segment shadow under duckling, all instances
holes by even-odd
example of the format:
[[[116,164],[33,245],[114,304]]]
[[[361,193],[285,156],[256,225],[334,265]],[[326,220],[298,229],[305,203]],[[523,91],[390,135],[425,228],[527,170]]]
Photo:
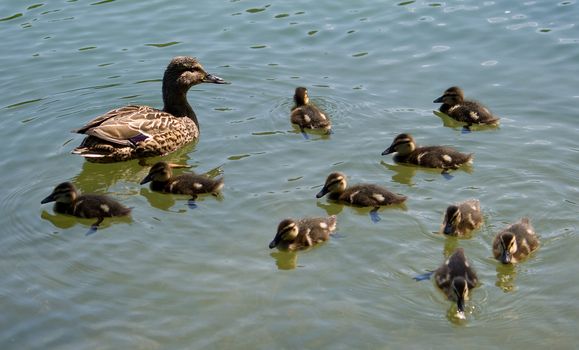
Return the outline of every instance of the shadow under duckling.
[[[151,168],[148,175],[139,183],[142,185],[151,182],[150,189],[158,192],[176,194],[183,194],[191,196],[188,203],[191,208],[195,208],[196,204],[194,202],[199,194],[204,194],[209,193],[217,197],[224,185],[224,178],[213,179],[207,176],[192,173],[173,176],[172,168],[181,166],[169,164],[165,162],[161,161],[154,164]]]
[[[278,226],[276,235],[269,245],[270,250],[276,247],[279,249],[293,251],[308,248],[327,240],[336,228],[337,217],[334,215],[327,217],[321,217],[297,219],[285,219],[280,222]]]
[[[454,86],[447,89],[443,94],[443,95],[433,101],[433,103],[443,103],[439,109],[439,110],[453,119],[457,121],[466,123],[465,130],[470,132],[470,127],[474,124],[481,125],[498,126],[500,122],[500,118],[496,117],[490,110],[477,101],[469,100],[465,99],[463,90],[456,86]]]
[[[327,134],[331,134],[332,132],[330,119],[318,108],[314,105],[310,103],[307,89],[304,87],[299,87],[295,89],[294,99],[295,105],[292,109],[290,116],[291,123],[296,124],[300,129],[305,138],[309,138],[305,132],[305,129],[311,129],[324,131]]]
[[[386,150],[382,152],[382,155],[387,155],[392,153],[396,153],[393,158],[396,163],[403,163],[412,164],[424,167],[442,169],[442,174],[447,178],[453,178],[448,173],[449,170],[454,170],[464,165],[471,165],[473,162],[473,153],[468,154],[462,153],[450,147],[442,146],[432,146],[418,147],[413,137],[410,134],[405,133],[397,135],[393,142]]]
[[[471,199],[448,206],[439,232],[451,236],[464,237],[474,230],[480,227],[483,222],[483,218],[480,206],[480,201],[475,199]]]
[[[127,216],[131,213],[131,209],[123,205],[117,201],[105,195],[93,194],[79,194],[74,185],[69,182],[63,182],[55,187],[52,193],[42,200],[41,204],[55,202],[54,207],[54,211],[61,214],[66,214],[81,218],[97,218],[97,221],[92,225],[87,235],[95,232],[100,224],[102,223],[105,217],[116,217]]]
[[[520,219],[520,221],[509,226],[497,234],[493,241],[493,254],[495,258],[503,264],[516,263],[527,257],[533,252],[539,248],[540,242],[530,222],[530,218],[524,217]]]
[[[371,184],[358,184],[348,187],[347,184],[346,175],[340,172],[334,172],[328,176],[323,187],[316,196],[318,199],[329,193],[329,198],[332,200],[358,206],[367,207],[373,207],[370,213],[371,218],[373,222],[377,222],[381,220],[377,212],[380,206],[384,206],[403,203],[408,197],[396,194],[379,185]]]

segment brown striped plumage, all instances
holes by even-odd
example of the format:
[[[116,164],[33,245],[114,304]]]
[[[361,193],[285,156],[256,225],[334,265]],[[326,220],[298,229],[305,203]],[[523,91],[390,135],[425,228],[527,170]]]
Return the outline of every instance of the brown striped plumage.
[[[295,105],[290,116],[291,122],[298,125],[302,131],[305,129],[315,129],[324,130],[329,133],[331,132],[331,120],[319,109],[310,103],[307,89],[304,87],[297,87],[294,96]]]
[[[102,221],[106,217],[126,216],[130,214],[131,210],[115,200],[105,195],[91,194],[79,194],[73,184],[69,182],[65,182],[56,186],[52,193],[41,201],[41,204],[55,202],[54,207],[54,211],[58,213],[71,215],[82,218],[98,218],[97,222],[92,226],[97,227]]]
[[[399,204],[404,202],[408,197],[396,194],[383,187],[373,184],[359,184],[347,187],[346,175],[339,172],[334,172],[328,176],[324,185],[316,197],[320,198],[329,193],[330,199],[354,205],[366,207],[376,207],[394,204]]]
[[[531,224],[529,218],[524,217],[518,222],[507,227],[497,234],[493,242],[493,254],[496,259],[504,264],[512,263],[516,263],[525,258],[539,248],[540,243],[532,225]]]
[[[210,193],[217,196],[224,185],[223,178],[213,179],[207,176],[190,173],[177,176],[173,176],[171,165],[165,162],[158,162],[152,166],[148,175],[140,182],[143,184],[151,182],[150,186],[151,190],[165,193],[182,194],[190,195],[194,198],[199,194]]]
[[[480,207],[480,200],[472,199],[448,206],[440,230],[440,232],[450,236],[457,236],[462,237],[481,226],[483,222],[483,218]]]
[[[187,99],[187,93],[191,86],[202,83],[211,83],[222,84],[227,83],[220,78],[207,73],[196,59],[189,57],[175,57],[169,64],[165,72],[163,80],[163,93],[164,109],[160,110],[151,107],[131,105],[112,110],[94,119],[74,132],[88,135],[78,147],[74,149],[72,153],[78,154],[93,162],[108,163],[169,154],[195,139],[199,137],[199,125],[195,114]]]
[[[475,101],[465,99],[463,91],[458,87],[454,86],[447,89],[442,96],[433,101],[435,103],[442,103],[439,111],[460,122],[465,122],[469,126],[473,124],[483,124],[496,126],[500,122],[499,118],[493,115],[491,111],[480,103]]]
[[[456,169],[465,164],[471,164],[473,160],[473,155],[462,153],[450,147],[442,146],[435,146],[417,147],[414,139],[410,134],[404,133],[397,136],[389,147],[381,154],[384,155],[397,152],[393,160],[399,163],[408,163],[430,168],[436,168],[445,170]]]
[[[476,287],[478,283],[478,278],[476,273],[471,267],[465,255],[463,248],[457,248],[453,254],[434,272],[434,278],[437,286],[449,299],[457,302],[458,312],[459,318],[464,318],[464,301],[469,300],[470,290]]]
[[[336,228],[336,215],[326,217],[309,218],[297,219],[287,219],[283,220],[279,223],[276,235],[269,245],[270,249],[276,248],[283,250],[295,250],[304,249],[327,240]]]

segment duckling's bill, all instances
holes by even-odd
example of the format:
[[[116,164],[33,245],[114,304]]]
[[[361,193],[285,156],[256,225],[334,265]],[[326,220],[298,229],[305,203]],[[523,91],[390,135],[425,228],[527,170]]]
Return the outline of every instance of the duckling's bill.
[[[141,185],[148,183],[152,181],[155,175],[154,173],[150,173],[140,182],[140,186]]]
[[[316,194],[316,198],[321,198],[326,195],[329,191],[328,187],[326,186],[325,186]]]
[[[54,193],[52,193],[49,195],[41,201],[41,204],[45,204],[50,202],[54,202],[56,200],[54,196]]]
[[[387,155],[395,152],[395,146],[393,143],[392,145],[382,152],[381,155]]]

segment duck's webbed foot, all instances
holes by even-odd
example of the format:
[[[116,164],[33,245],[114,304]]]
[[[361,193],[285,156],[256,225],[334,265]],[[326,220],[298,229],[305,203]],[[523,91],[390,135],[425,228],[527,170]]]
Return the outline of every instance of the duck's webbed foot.
[[[191,209],[196,209],[198,206],[195,202],[197,198],[197,195],[192,195],[192,196],[187,202],[188,207]]]
[[[370,214],[371,221],[375,223],[377,223],[382,220],[381,219],[378,213],[378,211],[379,207],[376,207],[372,209],[369,214]]]
[[[448,170],[449,169],[446,169],[442,171],[441,174],[446,180],[450,180],[454,178],[454,176],[449,173]]]
[[[434,272],[435,271],[431,271],[424,273],[416,276],[412,278],[417,281],[421,281],[430,279]]]
[[[91,226],[85,235],[87,236],[96,233],[97,230],[99,225],[103,222],[104,218],[103,217],[99,217],[97,221],[93,224]]]

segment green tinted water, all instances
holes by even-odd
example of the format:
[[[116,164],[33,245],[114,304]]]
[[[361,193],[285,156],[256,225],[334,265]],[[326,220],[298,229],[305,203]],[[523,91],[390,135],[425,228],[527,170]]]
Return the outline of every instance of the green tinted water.
[[[579,95],[575,76],[579,47],[575,1],[505,4],[498,2],[426,2],[262,3],[254,1],[199,1],[192,3],[97,1],[61,1],[29,4],[13,1],[0,5],[2,93],[0,97],[2,148],[0,186],[2,268],[0,334],[1,349],[166,348],[256,349],[331,348],[350,349],[536,347],[573,348],[577,341],[576,275],[579,149],[576,142]],[[115,107],[131,103],[161,106],[160,81],[165,65],[174,55],[196,55],[208,71],[232,82],[232,86],[197,86],[188,94],[201,123],[202,139],[165,159],[191,165],[196,172],[223,173],[226,182],[222,198],[202,197],[196,210],[188,209],[185,197],[157,194],[138,184],[149,170],[134,162],[107,165],[89,164],[69,153],[83,138],[68,131]],[[57,183],[71,179],[84,192],[110,193],[133,209],[132,220],[108,220],[95,235],[84,236],[91,222],[54,214],[51,207],[39,204]],[[446,144],[476,155],[472,172],[459,171],[447,182],[436,172],[398,165],[380,154],[398,133],[411,132],[420,144]],[[416,283],[412,276],[436,268],[456,246],[464,247],[481,280],[468,305],[467,322],[453,320],[451,306],[430,282]],[[371,223],[367,209],[344,207],[314,197],[331,171],[344,171],[352,182],[375,182],[409,197],[405,207],[380,209],[381,222]],[[291,254],[266,249],[281,218],[338,214],[338,237],[309,251]],[[467,95],[480,99],[503,119],[500,129],[461,134],[461,127],[433,114],[433,100],[452,84],[462,86]],[[530,216],[543,243],[537,254],[515,268],[499,266],[492,258],[491,243],[496,231],[525,215]],[[334,135],[304,138],[288,124],[294,87],[307,85],[313,100],[333,117]],[[486,223],[470,240],[453,240],[435,235],[447,204],[469,198],[480,198]]]

